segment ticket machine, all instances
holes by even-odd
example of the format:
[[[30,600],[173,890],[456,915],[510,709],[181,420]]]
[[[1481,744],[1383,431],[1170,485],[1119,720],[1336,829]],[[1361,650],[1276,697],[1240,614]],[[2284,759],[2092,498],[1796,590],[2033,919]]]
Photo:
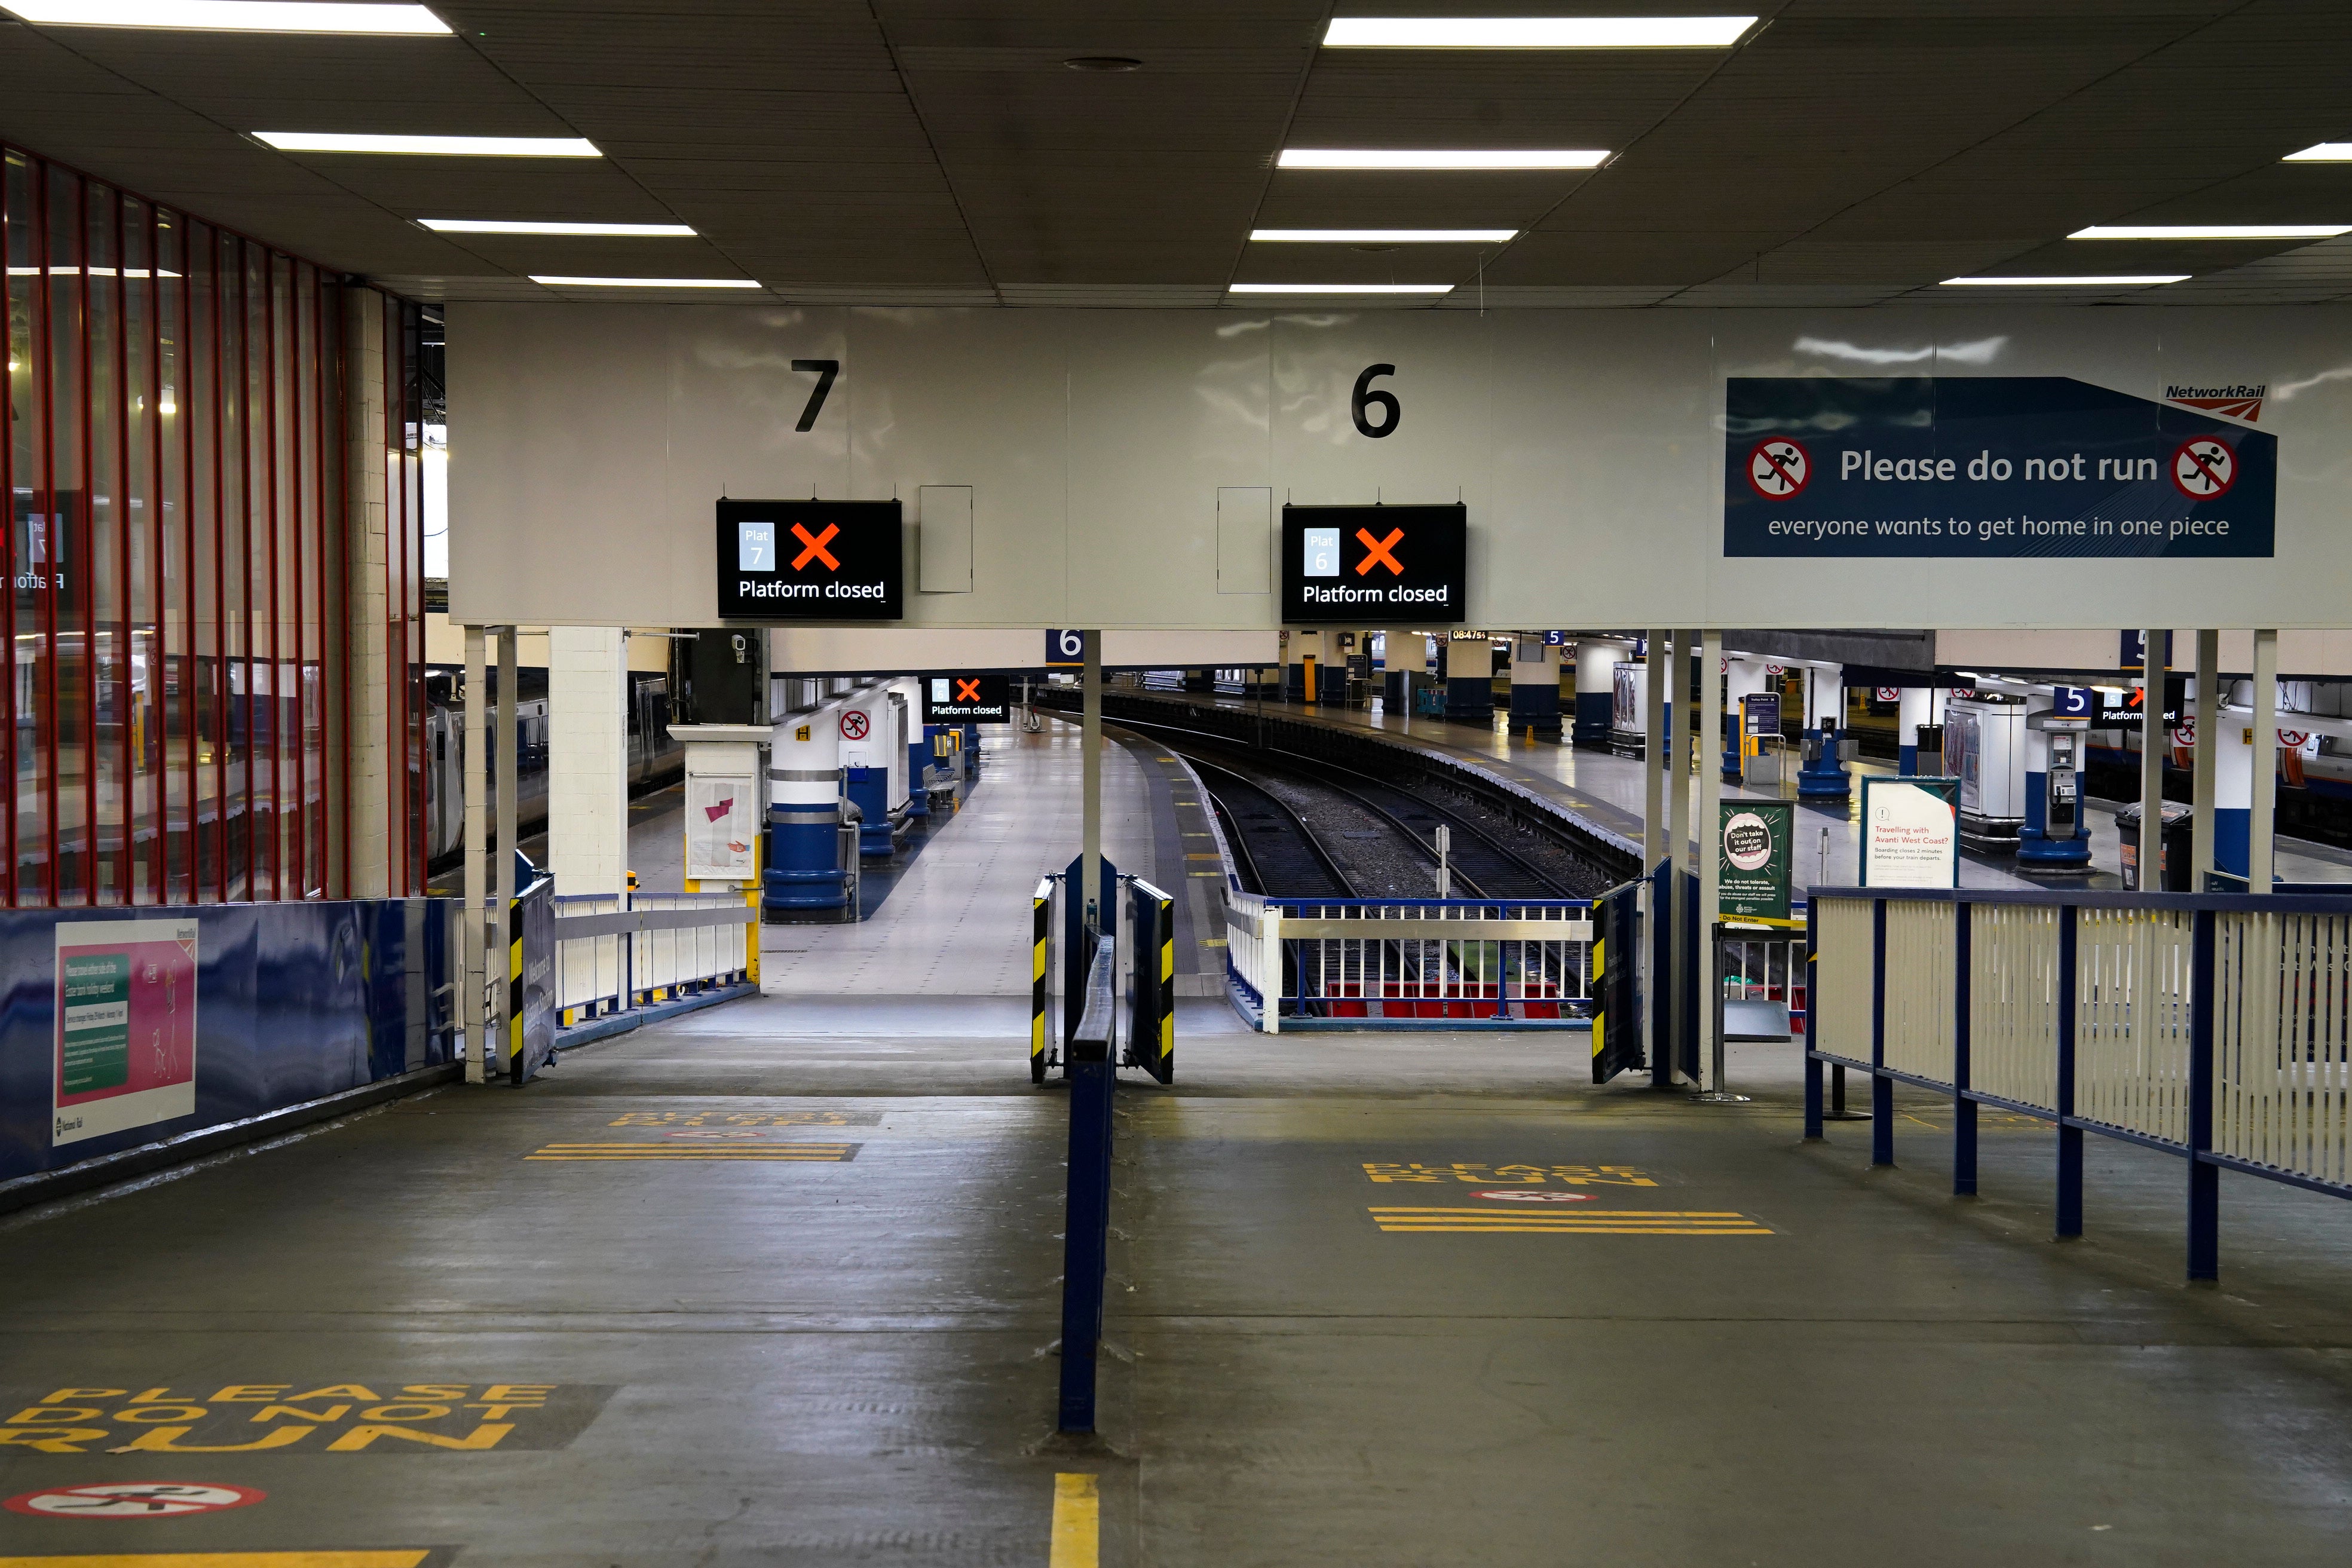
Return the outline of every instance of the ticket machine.
[[[2090,839],[2081,805],[2081,779],[2091,722],[2097,710],[2097,697],[2091,689],[2059,687],[2049,700],[2029,698],[2025,755],[2026,784],[2025,821],[2020,834],[2017,858],[2020,865],[2042,870],[2086,871],[2090,868]]]

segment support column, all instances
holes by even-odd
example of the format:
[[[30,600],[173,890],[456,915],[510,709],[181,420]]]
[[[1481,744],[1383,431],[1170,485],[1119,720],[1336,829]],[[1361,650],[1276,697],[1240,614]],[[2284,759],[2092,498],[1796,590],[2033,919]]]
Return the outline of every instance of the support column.
[[[2274,878],[2274,825],[2278,768],[2277,698],[2277,631],[2257,629],[2253,635],[2253,684],[2248,830],[2247,891],[2266,896],[2273,891]]]
[[[549,629],[548,820],[547,868],[562,894],[618,896],[626,890],[629,856],[627,814],[626,652],[621,628],[557,626]]]
[[[2164,650],[2171,634],[2167,630],[2145,629],[2143,635],[2142,705],[2140,771],[2141,830],[2137,881],[2140,891],[2163,891],[2166,888],[2163,819],[2163,763],[2168,738],[2162,717],[2166,680]]]
[[[383,297],[366,289],[344,289],[342,330],[347,363],[342,402],[348,440],[344,565],[348,610],[344,675],[349,699],[344,741],[349,784],[347,800],[334,817],[347,837],[349,879],[341,896],[380,899],[391,891],[393,847],[393,787],[396,761],[390,732],[392,650],[386,572],[387,531],[383,479],[386,469]]]
[[[1898,773],[1905,776],[1922,774],[1919,758],[1918,729],[1932,722],[1933,688],[1905,688],[1898,689]],[[1932,772],[1940,773],[1941,765],[1939,759]]]
[[[2192,715],[2192,841],[2189,890],[2202,893],[2217,866],[2216,768],[2218,754],[2218,630],[2196,630]]]
[[[1697,739],[1691,733],[1690,703],[1696,632],[1679,628],[1673,633],[1674,644],[1665,708],[1667,737],[1665,782],[1668,800],[1668,855],[1674,907],[1671,932],[1670,1070],[1681,1070],[1685,1042],[1691,1037],[1690,995],[1694,976],[1692,886],[1688,879],[1691,863],[1692,756]]]
[[[1475,640],[1448,640],[1445,645],[1446,718],[1453,721],[1491,726],[1493,715],[1493,653],[1489,641],[1482,637]]]
[[[841,857],[840,828],[844,819],[840,745],[840,703],[832,702],[788,716],[775,727],[770,756],[768,828],[761,882],[762,919],[771,921],[836,919],[847,901],[848,869]]]
[[[1746,759],[1752,745],[1745,734],[1742,698],[1766,691],[1770,680],[1764,660],[1741,658],[1729,662],[1726,679],[1725,712],[1734,721],[1722,749],[1721,782],[1738,784],[1744,781]]]
[[[1632,657],[1631,647],[1614,639],[1585,637],[1579,640],[1576,650],[1573,743],[1583,748],[1606,749],[1613,724],[1615,666]]]
[[[497,830],[492,904],[487,927],[493,938],[488,967],[493,1024],[486,1053],[485,1081],[498,1081],[507,1078],[510,1040],[515,1022],[510,978],[510,940],[508,917],[517,890],[519,790],[517,701],[519,631],[509,625],[499,629],[496,703],[492,715],[492,749],[496,771]]]
[[[1698,761],[1698,796],[1696,850],[1698,893],[1698,943],[1695,958],[1698,967],[1698,1059],[1705,1074],[1704,1088],[1708,1093],[1722,1094],[1726,1088],[1718,1021],[1721,989],[1716,961],[1720,951],[1712,935],[1719,907],[1719,809],[1722,784],[1721,768],[1707,765],[1723,725],[1720,632],[1702,631],[1698,647],[1700,704],[1694,753]]]
[[[1667,803],[1668,705],[1666,696],[1672,685],[1669,631],[1654,627],[1646,632],[1646,667],[1643,670],[1643,876],[1651,878],[1646,948],[1646,1016],[1649,1026],[1652,1085],[1657,1089],[1670,1088],[1673,1081],[1671,1041],[1673,973],[1674,886]]]
[[[1101,724],[1102,691],[1101,632],[1087,631],[1081,634],[1085,649],[1082,682],[1082,826],[1080,900],[1085,929],[1090,933],[1101,930],[1104,894],[1101,852]]]
[[[1806,733],[1808,741],[1818,742],[1816,759],[1799,769],[1798,794],[1804,800],[1843,800],[1851,797],[1852,783],[1837,753],[1843,716],[1843,667],[1806,668],[1807,716]]]
[[[2027,727],[2023,733],[2025,797],[2016,857],[2019,866],[2042,870],[2088,870],[2090,864],[2090,850],[2081,792],[2084,735],[2074,735],[2077,773],[2073,822],[2053,826],[2049,815],[2050,731],[2033,726],[2034,716],[2052,710],[2053,698],[2039,693],[2026,699]]]
[[[465,685],[461,737],[463,902],[460,922],[464,969],[459,993],[458,1023],[466,1037],[466,1080],[481,1084],[490,1061],[486,929],[489,867],[487,839],[488,816],[488,694],[485,630],[478,625],[464,628]]]
[[[1514,637],[1509,701],[1509,727],[1513,735],[1556,742],[1561,739],[1559,705],[1558,650],[1537,637]]]

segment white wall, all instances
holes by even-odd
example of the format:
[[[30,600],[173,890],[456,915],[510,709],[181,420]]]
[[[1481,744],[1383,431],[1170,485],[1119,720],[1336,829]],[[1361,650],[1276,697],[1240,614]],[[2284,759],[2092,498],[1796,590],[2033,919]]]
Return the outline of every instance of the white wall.
[[[1219,592],[1217,489],[1260,486],[1292,502],[1465,501],[1471,521],[1468,613],[1475,626],[2105,626],[2147,619],[2325,628],[2345,623],[2352,547],[2342,500],[2352,468],[2352,311],[2343,308],[1703,311],[1085,311],[542,304],[450,305],[452,611],[460,620],[706,626],[715,621],[715,501],[720,497],[905,498],[929,484],[971,487],[972,591],[908,594],[907,623],[927,626],[1273,627],[1273,595]],[[2265,560],[1727,559],[1721,553],[1727,376],[2067,375],[2147,398],[2169,380],[2265,382],[2273,389],[2258,428],[2279,437],[2278,553]],[[1348,412],[1356,375],[1372,363],[1392,363],[1402,419],[1383,440],[1360,435]],[[839,358],[844,369],[812,431],[793,430],[815,378],[789,369],[793,357]]]

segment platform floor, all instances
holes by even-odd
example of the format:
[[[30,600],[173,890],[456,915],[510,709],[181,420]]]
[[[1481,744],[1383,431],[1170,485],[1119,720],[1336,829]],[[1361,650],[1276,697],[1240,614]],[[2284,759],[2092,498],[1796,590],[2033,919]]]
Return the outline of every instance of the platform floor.
[[[898,991],[754,996],[579,1049],[528,1089],[448,1088],[177,1173],[0,1220],[0,1382],[10,1400],[0,1498],[118,1481],[240,1488],[265,1495],[230,1511],[113,1520],[0,1514],[0,1560],[309,1551],[299,1568],[731,1568],[1048,1564],[1055,1475],[1099,1477],[1102,1563],[1117,1568],[1608,1568],[2090,1565],[2335,1564],[2352,1557],[2352,1213],[2336,1201],[2223,1174],[2223,1286],[2182,1286],[2177,1163],[2094,1139],[2084,1241],[2048,1241],[2052,1135],[1988,1114],[1980,1199],[1948,1197],[1948,1109],[1905,1095],[1895,1169],[1873,1172],[1858,1125],[1803,1144],[1790,1047],[1734,1047],[1735,1108],[1589,1081],[1580,1036],[1255,1037],[1211,997],[1180,1002],[1176,1087],[1122,1081],[1100,1440],[1052,1436],[1066,1116],[1059,1085],[1028,1086],[1021,998]],[[1015,798],[1055,799],[1062,741],[1008,746],[959,833]],[[1062,856],[1048,829],[1004,822],[973,833],[974,896],[992,835]],[[947,945],[993,947],[977,903]],[[1498,1191],[1582,1199],[1543,1205],[1477,1195]],[[1026,894],[1002,917],[1019,946]]]
[[[1390,713],[1377,698],[1367,709],[1352,709],[1268,703],[1265,710],[1312,722],[1373,729],[1498,769],[1612,831],[1637,840],[1641,837],[1644,787],[1642,760],[1525,738],[1507,730],[1500,714],[1490,727]],[[2013,858],[1963,851],[1961,886],[1988,888],[2120,888],[2120,841],[2114,817],[2116,802],[2086,801],[2092,842],[2092,872],[2049,876],[2020,871]],[[1800,884],[1853,885],[1857,876],[1858,791],[1849,801],[1826,807],[1808,802],[1800,805],[1797,874]],[[2352,854],[2329,846],[2282,838],[2277,848],[2278,875],[2288,881],[2352,881]],[[1724,785],[1724,798],[1795,799],[1793,780],[1778,791]],[[1213,700],[1221,708],[1256,710],[1255,700],[1186,694],[1184,701]],[[1848,764],[1857,778],[1866,773],[1893,775],[1893,766],[1867,762]],[[1829,834],[1826,860],[1819,854],[1820,833]],[[1694,820],[1698,789],[1690,782]]]

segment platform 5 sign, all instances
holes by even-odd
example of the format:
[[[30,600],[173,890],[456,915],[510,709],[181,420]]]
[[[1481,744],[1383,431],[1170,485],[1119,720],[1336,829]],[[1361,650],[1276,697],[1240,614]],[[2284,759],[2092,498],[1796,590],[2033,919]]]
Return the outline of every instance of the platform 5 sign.
[[[1282,618],[1292,623],[1356,622],[1381,625],[1392,616],[1412,625],[1448,624],[1466,620],[1466,508],[1458,504],[1419,506],[1285,506],[1282,521]]]
[[[900,501],[770,500],[717,502],[719,614],[723,620],[770,623],[898,620],[903,616],[903,542]]]

